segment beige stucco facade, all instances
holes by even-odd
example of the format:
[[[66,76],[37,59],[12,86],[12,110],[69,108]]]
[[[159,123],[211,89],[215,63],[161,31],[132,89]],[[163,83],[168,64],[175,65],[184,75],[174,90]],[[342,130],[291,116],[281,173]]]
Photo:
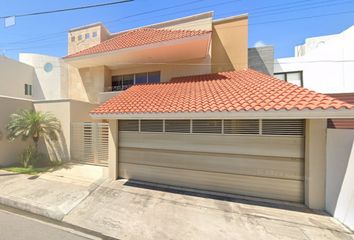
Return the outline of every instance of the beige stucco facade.
[[[33,99],[31,95],[25,95],[25,84],[33,85],[33,83],[36,77],[35,75],[34,68],[26,64],[1,56],[0,57],[0,85],[1,83],[0,92],[0,96],[7,96],[17,98]]]
[[[38,101],[34,102],[34,108],[36,111],[49,112],[53,114],[61,123],[62,131],[59,137],[58,141],[51,141],[48,139],[43,143],[42,148],[42,152],[47,153],[50,159],[54,161],[70,161],[71,138],[71,124],[74,122],[94,122],[94,120],[89,117],[89,112],[94,109],[97,105],[89,103],[66,99],[64,100]]]
[[[313,209],[325,209],[325,201],[326,193],[325,195],[326,177],[326,143],[327,121],[326,119],[310,119],[306,121],[305,138],[305,204],[309,207]]]
[[[68,53],[69,55],[75,53],[93,46],[96,45],[109,38],[110,34],[106,28],[104,27],[102,23],[95,23],[97,24],[92,24],[85,26],[69,30],[68,35]]]
[[[212,67],[212,72],[219,72],[237,70],[244,69],[248,67],[248,15],[241,16],[235,17],[219,20],[213,22],[212,47],[211,61]]]
[[[111,84],[111,78],[110,69],[104,66],[100,66],[88,68],[78,69],[72,66],[68,66],[69,78],[69,95],[70,99],[94,103],[99,103],[99,93],[105,91]]]
[[[1,112],[0,117],[0,166],[6,166],[14,164],[18,162],[20,158],[20,153],[25,149],[27,145],[31,143],[31,139],[25,142],[20,139],[18,139],[10,143],[7,138],[7,134],[6,126],[10,119],[10,115],[16,112],[21,109],[33,109],[33,105],[31,101],[27,99],[23,99],[7,97],[0,97],[0,108]]]
[[[139,48],[138,52],[131,51],[130,55],[126,53],[113,53],[106,56],[101,54],[90,56],[86,56],[82,59],[66,59],[69,82],[69,98],[87,102],[100,103],[100,94],[111,91],[111,76],[160,71],[160,76],[161,82],[166,82],[175,77],[204,74],[219,71],[227,71],[246,68],[248,64],[248,16],[244,15],[220,20],[213,20],[213,13],[209,12],[188,17],[146,26],[159,29],[184,30],[207,30],[211,31],[211,37],[207,44],[207,48],[203,50],[204,54],[196,53],[194,44],[185,45],[183,49],[178,49],[177,53],[183,51],[183,54],[178,56],[171,53],[182,45],[176,42],[176,48],[173,44],[166,49],[163,45],[155,47],[151,49]],[[69,31],[69,35],[82,34],[91,31],[98,31],[97,28],[105,28],[100,24],[88,26]],[[79,49],[73,50],[78,43],[69,41],[69,54]],[[89,44],[85,47],[80,48],[81,50],[88,47],[99,43],[103,38],[100,41],[88,40]],[[161,56],[166,55],[167,57],[168,51],[174,57],[162,60]],[[143,54],[148,54],[150,60],[142,60]],[[118,54],[116,58],[110,55]],[[95,59],[100,59],[96,63]],[[109,31],[104,30],[106,34]],[[114,34],[108,37],[114,37]]]

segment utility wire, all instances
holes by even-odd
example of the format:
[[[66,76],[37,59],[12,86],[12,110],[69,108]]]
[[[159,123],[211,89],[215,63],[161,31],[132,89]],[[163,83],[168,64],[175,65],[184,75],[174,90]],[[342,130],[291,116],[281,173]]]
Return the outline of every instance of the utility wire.
[[[128,18],[148,14],[153,12],[162,11],[169,9],[183,6],[199,2],[204,0],[198,0],[196,1],[192,1],[187,3],[175,5],[168,7],[153,10],[130,15],[117,19],[106,22],[108,24],[119,21],[122,22]],[[12,44],[16,45],[18,44],[32,42],[36,42],[40,40],[48,40],[51,38],[59,38],[57,37],[63,38],[67,36],[56,36],[63,33],[67,33],[67,31],[63,31],[61,32],[46,34],[41,36],[28,39],[11,42],[5,44]],[[253,15],[253,11],[277,7],[287,5],[291,5],[287,8],[288,10],[300,7],[302,6],[290,6],[292,5],[301,3],[310,1],[306,0],[307,1],[301,0],[303,1],[298,1],[286,4],[278,4],[270,5],[265,7],[248,9],[243,11],[249,12]],[[174,12],[172,15],[179,13],[188,12],[195,10],[227,4],[233,2],[240,1],[238,0],[234,0],[232,1],[227,1],[207,6],[185,10]],[[160,15],[133,21],[134,22],[137,22],[156,17],[166,16],[170,16],[171,13],[168,14]],[[270,15],[274,14],[263,14],[259,13],[251,17],[261,17]],[[314,2],[311,4],[318,4],[325,3],[330,1],[322,1],[318,2]],[[235,14],[235,10],[231,12],[227,12],[222,14]],[[269,10],[262,12],[265,13],[269,12]],[[130,19],[129,23],[133,22]],[[337,1],[333,0],[329,2]],[[317,6],[318,8],[323,6]],[[301,8],[296,10],[302,10]],[[190,26],[194,26],[191,23]],[[289,11],[284,11],[285,13]],[[307,5],[309,4],[304,4]]]
[[[98,4],[82,6],[78,7],[69,8],[52,10],[48,11],[36,12],[22,14],[18,14],[5,16],[0,16],[0,19],[4,19],[10,17],[17,17],[15,18],[24,17],[33,16],[49,14],[56,13],[74,11],[81,10],[85,9],[101,7],[114,5],[135,1],[133,0],[122,0],[113,2]]]
[[[354,13],[354,10],[349,10],[351,11],[346,11],[331,13],[327,14],[315,15],[305,17],[291,18],[277,20],[261,22],[246,24],[235,26],[224,27],[220,27],[217,29],[235,28],[252,26],[253,25],[273,24],[275,23],[282,22],[286,22],[297,21],[301,20],[317,18],[331,16],[346,14],[350,14]],[[10,51],[26,49],[31,49],[33,48],[28,47],[30,48],[21,48],[5,49],[6,51]],[[35,48],[41,48],[41,45],[37,46],[34,46],[33,49]]]
[[[285,22],[301,20],[306,19],[317,18],[321,17],[338,15],[345,14],[349,14],[354,12],[353,10],[348,11],[338,12],[325,14],[309,16],[294,18],[283,19],[270,21],[261,22],[251,23],[243,25],[240,25],[236,27],[232,26],[228,27],[220,27],[220,29],[227,28],[232,28],[245,27],[253,25],[270,24],[280,22]],[[18,50],[25,49],[31,49],[31,47],[21,48],[7,49],[6,51]],[[35,46],[32,48],[41,48],[41,46]],[[54,44],[53,45],[54,47]]]
[[[199,2],[204,2],[207,0],[194,0],[186,3],[174,5],[167,7],[156,9],[148,11],[140,12],[136,14],[128,15],[124,17],[120,18],[122,19],[131,18],[137,16],[145,15],[150,13],[164,11],[170,9],[178,8],[179,7],[193,4]],[[53,37],[60,34],[67,33],[67,30],[63,31],[54,33],[46,34],[36,37],[23,40],[16,41],[12,42],[8,42],[7,44],[14,44],[32,41],[32,42],[38,40],[45,40],[45,37],[48,36],[53,36]],[[117,21],[117,19],[109,21],[109,22],[113,21]]]
[[[263,14],[263,15],[259,13],[255,15],[253,15],[253,10],[258,10],[272,8],[286,5],[290,5],[288,8],[288,10],[292,9],[297,8],[296,10],[303,10],[303,8],[298,9],[298,8],[304,5],[302,4],[299,6],[300,2],[301,3],[306,2],[310,2],[307,0],[305,1],[301,0],[303,1],[298,1],[286,4],[277,4],[259,8],[255,8],[244,10],[247,11],[251,11],[250,13],[252,16],[252,20],[253,18],[266,16],[273,15],[275,14]],[[63,38],[67,36],[56,36],[59,34],[65,33],[68,31],[64,31],[62,32],[43,35],[42,36],[29,39],[6,43],[8,44],[12,44],[16,45],[26,42],[24,43],[32,42],[36,42],[40,40],[44,41],[53,38]],[[233,1],[229,1],[223,2],[216,4],[197,8],[186,10],[188,11],[182,10],[184,11],[174,11],[173,16],[177,13],[184,12],[188,12],[199,9],[217,6],[237,1],[239,0],[235,0]],[[108,22],[105,22],[109,24],[109,23],[117,21],[124,22],[123,20],[127,17],[133,16],[134,15],[130,15],[119,19],[112,20]],[[324,3],[329,1],[322,1],[318,2],[314,2],[311,4],[319,4]],[[152,18],[156,17],[167,16],[172,15],[170,14],[163,14],[165,15],[153,16]],[[173,8],[184,5],[182,4],[178,5],[175,5],[168,8]],[[133,22],[137,22],[148,19],[152,19],[150,18],[152,17],[148,18],[141,19],[137,21],[133,21]],[[235,14],[234,10],[233,12],[227,12],[223,14],[231,14],[229,13]],[[199,1],[193,1],[188,3],[186,4],[189,4],[194,3]],[[317,8],[324,7],[326,7],[328,4],[324,6],[317,6]],[[291,5],[295,5],[293,4],[297,4],[298,6],[291,6]],[[164,9],[158,9],[161,10],[166,10],[166,8],[162,8]],[[270,11],[268,10],[263,12],[266,13]],[[347,1],[343,3],[347,3],[351,1]],[[283,11],[285,13],[289,11]],[[131,19],[129,22],[131,23]],[[281,13],[280,11],[279,14]],[[189,25],[192,26],[194,25]]]

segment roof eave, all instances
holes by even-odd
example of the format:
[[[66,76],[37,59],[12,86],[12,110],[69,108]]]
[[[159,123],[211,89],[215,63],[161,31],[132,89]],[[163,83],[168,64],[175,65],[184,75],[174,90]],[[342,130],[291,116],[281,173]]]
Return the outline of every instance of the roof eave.
[[[144,49],[152,48],[156,48],[160,46],[173,45],[181,43],[188,41],[203,39],[207,38],[207,39],[210,43],[211,36],[211,32],[206,32],[204,33],[199,35],[181,38],[179,39],[175,39],[159,42],[141,45],[125,48],[109,51],[87,54],[76,56],[66,56],[62,58],[64,61],[68,63],[92,58],[101,57],[120,54],[125,52],[134,51],[138,51]]]
[[[252,110],[248,111],[242,110],[243,111],[203,112],[187,112],[165,113],[111,113],[105,114],[91,113],[90,116],[95,119],[156,119],[275,119],[273,118],[282,119],[317,119],[340,118],[354,118],[354,109],[345,109],[347,108],[336,109],[319,109],[313,110],[309,109],[299,110],[296,109],[292,110],[257,110],[259,111]]]

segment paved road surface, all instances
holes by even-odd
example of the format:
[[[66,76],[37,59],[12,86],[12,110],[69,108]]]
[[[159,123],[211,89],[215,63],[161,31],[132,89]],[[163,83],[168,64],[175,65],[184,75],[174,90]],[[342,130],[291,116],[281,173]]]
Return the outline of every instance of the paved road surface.
[[[0,210],[0,240],[41,240],[88,240],[86,239],[95,240],[99,240],[104,238],[94,236],[76,231],[69,228],[59,226],[51,223],[47,223],[41,220],[36,219],[1,209]]]

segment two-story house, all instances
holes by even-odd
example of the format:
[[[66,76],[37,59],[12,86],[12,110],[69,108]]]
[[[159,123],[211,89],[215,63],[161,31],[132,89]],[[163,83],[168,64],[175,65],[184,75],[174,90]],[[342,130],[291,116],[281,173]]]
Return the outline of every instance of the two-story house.
[[[236,194],[254,197],[302,203],[314,209],[324,209],[326,198],[326,121],[327,117],[348,118],[354,115],[353,105],[328,96],[311,91],[247,68],[258,64],[249,64],[249,53],[253,54],[252,59],[261,52],[248,51],[248,16],[244,15],[214,20],[213,13],[209,12],[112,34],[100,23],[71,29],[68,34],[68,54],[63,59],[31,54],[21,54],[20,60],[34,67],[37,78],[33,85],[34,109],[54,112],[63,123],[63,141],[59,144],[65,151],[53,150],[55,154],[67,153],[69,159],[83,161],[100,159],[99,163],[107,164],[111,179],[121,178],[212,192],[216,194]],[[272,74],[272,66],[260,66],[263,72]]]

